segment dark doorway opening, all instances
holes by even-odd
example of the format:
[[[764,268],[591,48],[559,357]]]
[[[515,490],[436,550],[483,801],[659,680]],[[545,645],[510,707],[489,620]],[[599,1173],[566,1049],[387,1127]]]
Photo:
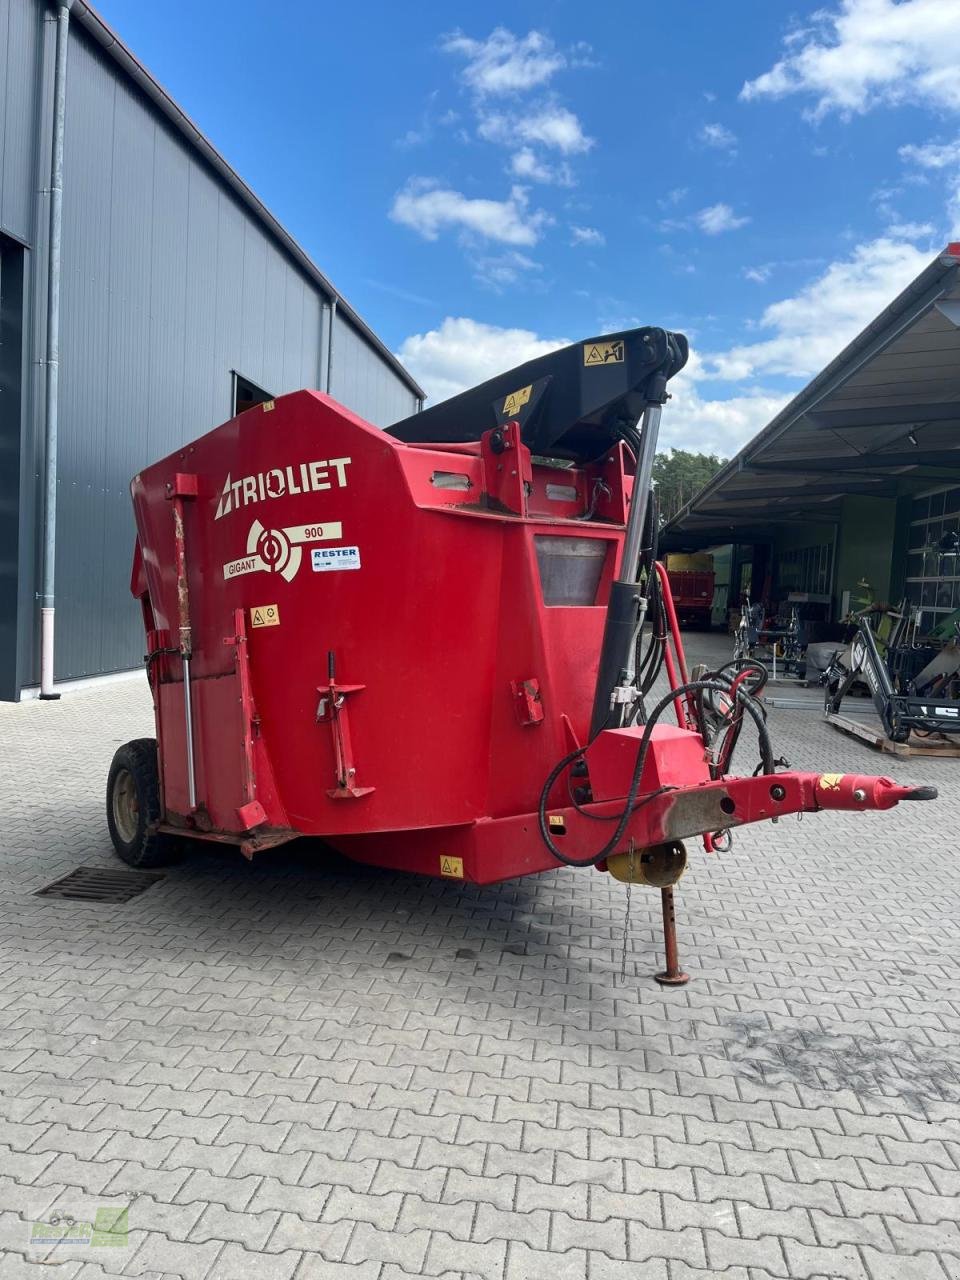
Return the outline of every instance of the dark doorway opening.
[[[233,417],[255,406],[272,400],[274,396],[234,370],[232,374],[233,382]]]

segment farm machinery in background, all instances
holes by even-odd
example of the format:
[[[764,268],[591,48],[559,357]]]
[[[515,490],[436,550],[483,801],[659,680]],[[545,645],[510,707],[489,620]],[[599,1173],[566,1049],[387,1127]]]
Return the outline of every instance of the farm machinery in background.
[[[706,628],[710,627],[715,593],[715,577],[713,555],[701,552],[692,554],[674,553],[667,554],[665,562],[670,589],[679,623]]]
[[[770,673],[775,680],[778,673],[778,661],[783,674],[803,678],[807,666],[797,606],[788,607],[785,617],[780,616],[767,620],[766,611],[762,602],[751,602],[748,594],[744,594],[738,619],[734,632],[734,665],[739,669],[747,663],[758,663],[762,652],[764,660],[770,662]]]
[[[837,716],[844,700],[858,682],[868,689],[887,738],[896,743],[906,743],[913,732],[921,736],[960,734],[960,610],[948,616],[926,636],[919,632],[920,608],[903,603],[895,610],[879,603],[856,615],[851,641],[839,649],[820,679],[825,688],[825,712]]]
[[[137,474],[131,487],[138,533],[131,584],[142,610],[157,737],[125,744],[115,754],[107,784],[107,820],[117,853],[133,867],[161,866],[200,841],[234,847],[250,859],[305,834],[360,862],[483,885],[566,865],[661,889],[666,961],[659,982],[684,983],[677,952],[673,888],[688,862],[684,839],[698,836],[710,850],[735,826],[804,811],[883,809],[936,794],[879,777],[784,770],[775,757],[753,667],[688,677],[666,570],[658,561],[649,482],[669,380],[688,359],[685,337],[651,327],[593,338],[529,362],[382,432],[320,392],[300,391],[260,404]],[[758,765],[748,777],[730,774],[731,756],[745,724],[757,737]]]

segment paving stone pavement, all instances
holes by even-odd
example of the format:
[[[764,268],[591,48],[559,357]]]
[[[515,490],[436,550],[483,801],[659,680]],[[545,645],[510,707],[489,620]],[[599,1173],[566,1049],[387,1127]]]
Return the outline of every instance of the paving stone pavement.
[[[958,1280],[960,1276],[960,978],[958,966],[960,763],[882,758],[802,711],[772,711],[775,745],[798,767],[879,773],[940,786],[940,801],[867,816],[825,815],[744,829],[725,855],[694,854],[677,897],[682,956],[693,982],[663,991],[649,979],[660,963],[659,901],[650,891],[633,892],[627,982],[618,981],[626,915],[624,888],[597,872],[565,870],[483,889],[354,867],[316,846],[286,847],[249,864],[230,851],[201,852],[124,907],[36,898],[34,891],[80,864],[115,866],[103,815],[103,784],[114,747],[153,730],[146,685],[139,680],[66,696],[59,704],[0,705],[0,1278],[181,1277],[185,1280],[403,1280],[414,1275],[466,1280],[821,1280]],[[98,1209],[130,1207],[127,1244],[43,1244],[31,1239],[31,1223],[92,1221]]]

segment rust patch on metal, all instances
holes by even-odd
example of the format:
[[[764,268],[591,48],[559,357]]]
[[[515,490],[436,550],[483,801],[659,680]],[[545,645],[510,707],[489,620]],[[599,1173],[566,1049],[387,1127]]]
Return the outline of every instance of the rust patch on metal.
[[[189,597],[186,566],[185,534],[182,503],[178,497],[173,504],[174,531],[177,569],[177,586],[178,620],[181,654],[188,659],[191,655],[192,643]]]
[[[677,839],[742,824],[742,820],[736,811],[726,812],[721,806],[724,800],[730,803],[728,790],[711,787],[670,794],[666,797],[667,803],[662,819],[663,834],[666,839]]]

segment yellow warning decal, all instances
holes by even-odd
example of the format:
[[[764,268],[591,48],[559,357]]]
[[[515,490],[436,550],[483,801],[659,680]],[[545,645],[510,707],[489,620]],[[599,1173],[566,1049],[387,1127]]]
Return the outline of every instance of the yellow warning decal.
[[[252,607],[250,611],[251,623],[254,628],[261,627],[275,626],[280,624],[279,611],[277,604],[273,604],[265,606]]]
[[[269,412],[274,410],[275,406],[275,402],[273,399],[262,402],[262,408],[263,412]]]
[[[440,872],[441,876],[460,879],[464,878],[463,863],[462,858],[446,856],[442,856],[440,860]]]
[[[505,399],[502,411],[504,415],[513,415],[519,412],[520,408],[529,402],[532,392],[532,384],[509,394]]]
[[[548,826],[551,828],[561,828],[565,826],[565,820],[563,815],[549,815],[548,820]]]
[[[585,343],[583,347],[585,366],[596,366],[623,362],[625,357],[624,352],[624,344],[622,340],[611,342]]]
[[[820,776],[819,783],[820,788],[838,790],[840,783],[845,775],[834,773],[825,773]]]

